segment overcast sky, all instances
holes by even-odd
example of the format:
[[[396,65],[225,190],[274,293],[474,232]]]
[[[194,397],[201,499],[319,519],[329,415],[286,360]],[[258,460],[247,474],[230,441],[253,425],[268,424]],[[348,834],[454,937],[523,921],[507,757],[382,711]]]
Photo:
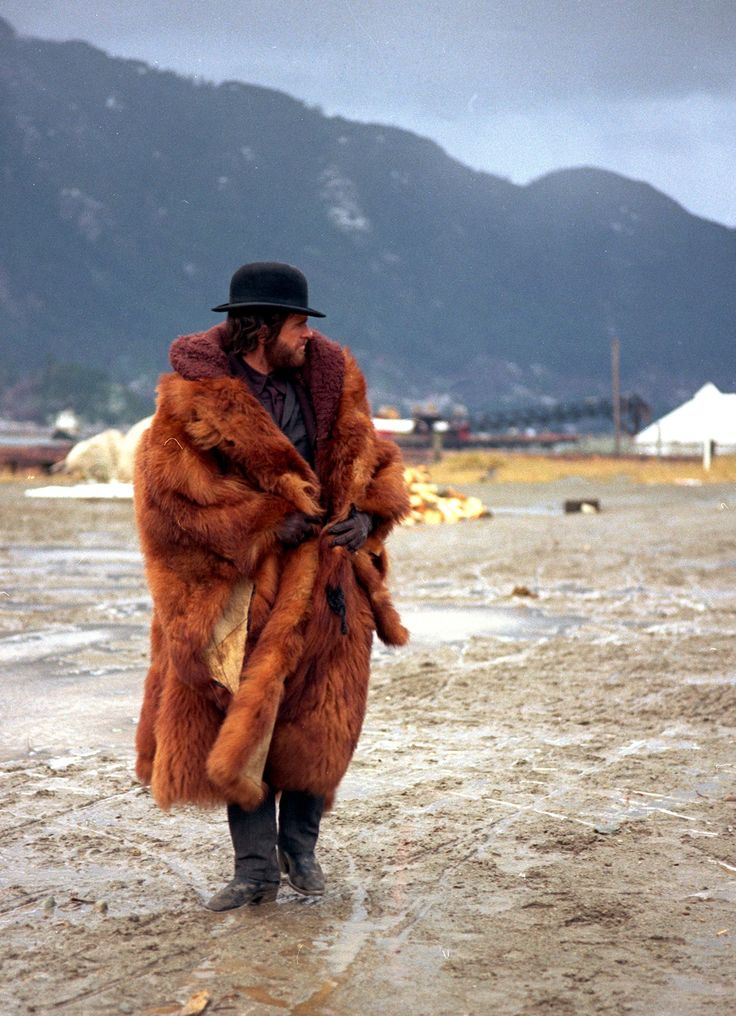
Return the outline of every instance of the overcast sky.
[[[736,227],[736,0],[361,0],[71,0],[0,0],[0,13],[22,34],[58,39],[82,38],[112,53],[216,81],[234,79],[279,88],[330,113],[401,126],[433,138],[461,161],[522,183],[560,166],[595,165],[648,181],[697,214]]]

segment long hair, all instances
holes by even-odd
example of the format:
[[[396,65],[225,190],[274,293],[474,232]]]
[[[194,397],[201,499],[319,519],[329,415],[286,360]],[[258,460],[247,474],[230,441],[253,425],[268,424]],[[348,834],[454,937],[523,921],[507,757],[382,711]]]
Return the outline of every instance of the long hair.
[[[229,334],[224,344],[225,351],[229,353],[244,354],[254,351],[257,347],[261,338],[265,339],[266,344],[271,344],[277,337],[288,315],[288,311],[278,310],[268,310],[264,308],[245,314],[234,312],[228,312]]]

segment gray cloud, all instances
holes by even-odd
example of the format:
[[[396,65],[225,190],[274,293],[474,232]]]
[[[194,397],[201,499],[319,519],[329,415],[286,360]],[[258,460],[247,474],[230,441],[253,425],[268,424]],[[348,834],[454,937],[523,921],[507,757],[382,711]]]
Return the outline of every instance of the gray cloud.
[[[736,92],[736,4],[731,0],[453,0],[429,0],[398,4],[376,0],[226,0],[130,0],[126,5],[78,0],[72,5],[50,5],[47,0],[0,0],[0,11],[20,32],[52,38],[84,38],[109,51],[214,80],[237,79],[279,88],[332,113],[397,124],[433,136],[457,157],[520,181],[565,164],[598,164],[647,179],[698,212],[736,224],[736,203],[725,180],[735,174],[731,104]]]
[[[393,3],[374,0],[353,3],[348,0],[268,0],[189,2],[178,0],[141,0],[123,5],[80,0],[54,8],[47,0],[4,0],[0,8],[20,30],[56,38],[85,37],[117,53],[140,54],[191,73],[201,72],[220,80],[236,70],[239,78],[252,67],[275,84],[284,77],[334,80],[346,72],[383,93],[410,78],[413,91],[441,107],[449,96],[464,96],[470,91],[523,106],[556,98],[681,94],[697,91],[726,93],[736,85],[736,5],[730,0],[586,0],[514,0]]]

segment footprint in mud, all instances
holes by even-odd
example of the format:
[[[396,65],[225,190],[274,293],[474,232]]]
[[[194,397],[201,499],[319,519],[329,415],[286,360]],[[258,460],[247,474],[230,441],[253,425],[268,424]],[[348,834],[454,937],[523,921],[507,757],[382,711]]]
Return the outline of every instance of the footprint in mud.
[[[619,927],[631,921],[634,915],[622,907],[609,904],[601,907],[590,907],[578,909],[576,913],[562,922],[566,928],[576,925],[601,925],[605,927]]]

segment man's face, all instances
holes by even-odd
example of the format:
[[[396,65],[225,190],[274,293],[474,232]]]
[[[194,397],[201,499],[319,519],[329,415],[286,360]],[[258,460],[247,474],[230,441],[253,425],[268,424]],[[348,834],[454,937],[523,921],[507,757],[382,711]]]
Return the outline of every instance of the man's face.
[[[306,344],[313,334],[306,316],[298,314],[290,314],[286,319],[276,339],[271,343],[264,346],[264,353],[271,369],[294,369],[302,366],[306,358]]]

